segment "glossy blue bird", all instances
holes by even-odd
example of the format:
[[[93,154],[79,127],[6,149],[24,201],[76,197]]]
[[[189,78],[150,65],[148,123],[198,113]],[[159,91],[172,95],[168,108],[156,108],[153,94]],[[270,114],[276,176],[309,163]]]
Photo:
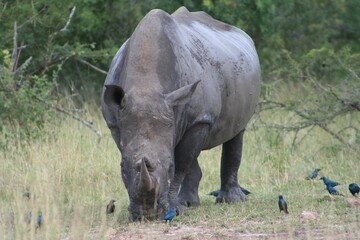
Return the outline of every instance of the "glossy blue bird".
[[[37,219],[36,226],[38,228],[40,228],[43,223],[43,216],[41,211],[39,211]]]
[[[283,211],[287,214],[288,214],[288,212],[287,203],[282,195],[279,195],[279,199],[278,203],[280,211],[280,212]]]
[[[320,179],[321,181],[322,179],[325,185],[331,185],[329,186],[334,187],[340,185],[340,183],[333,181],[329,179],[324,176],[323,175]]]
[[[332,195],[336,195],[345,196],[339,192],[338,192],[329,182],[326,186],[327,191]]]
[[[166,214],[162,220],[165,220],[165,223],[167,223],[167,221],[171,222],[175,216],[176,214],[175,209],[171,207],[168,213],[166,213]]]
[[[212,196],[216,197],[220,194],[221,190],[219,189],[217,190],[215,190],[209,193],[208,195],[212,195]]]
[[[360,188],[356,183],[350,183],[348,189],[349,187],[349,190],[353,196],[356,196],[357,193],[359,196]]]
[[[315,169],[314,170],[310,175],[306,177],[307,180],[311,180],[316,178],[318,176],[318,172],[322,169],[317,168]]]
[[[220,194],[221,190],[222,189],[218,189],[218,190],[213,191],[208,194],[208,195],[212,195],[212,196],[216,197]],[[242,187],[240,187],[242,191],[245,195],[248,195],[252,193],[246,189]]]

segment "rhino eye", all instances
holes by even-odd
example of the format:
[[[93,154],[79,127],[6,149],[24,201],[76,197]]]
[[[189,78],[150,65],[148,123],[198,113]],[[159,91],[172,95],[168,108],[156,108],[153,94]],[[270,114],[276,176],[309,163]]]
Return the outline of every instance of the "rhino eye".
[[[114,85],[107,85],[106,88],[104,95],[104,102],[109,106],[113,106],[120,107],[122,110],[125,106],[125,95],[124,91],[121,87]]]

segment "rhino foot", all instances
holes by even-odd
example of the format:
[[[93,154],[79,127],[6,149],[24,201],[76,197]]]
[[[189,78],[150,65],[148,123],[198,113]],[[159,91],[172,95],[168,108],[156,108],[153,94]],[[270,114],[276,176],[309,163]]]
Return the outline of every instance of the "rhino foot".
[[[184,192],[180,192],[180,193],[178,197],[179,203],[183,205],[183,206],[190,207],[196,207],[200,205],[200,200],[197,194],[191,194],[189,193],[185,194]]]
[[[188,207],[195,207],[200,206],[200,202],[199,201],[187,200],[183,200],[185,199],[179,201],[181,205]]]
[[[216,199],[216,203],[224,203],[222,202],[230,203],[244,201],[248,200],[247,199],[246,195],[243,193],[240,187],[235,187],[231,188],[227,191],[220,191],[220,192]]]

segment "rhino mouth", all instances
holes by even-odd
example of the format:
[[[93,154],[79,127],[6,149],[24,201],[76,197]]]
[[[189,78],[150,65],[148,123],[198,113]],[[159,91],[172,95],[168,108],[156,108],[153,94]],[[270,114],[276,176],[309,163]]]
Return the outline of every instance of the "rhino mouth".
[[[139,164],[139,168],[140,168],[135,190],[135,193],[128,210],[129,210],[130,214],[129,220],[132,221],[151,220],[155,220],[164,213],[164,208],[160,202],[160,185],[157,179],[152,172],[154,172],[152,168],[148,166],[144,157]]]
[[[152,198],[148,198],[144,197],[141,203],[139,202],[134,202],[130,203],[130,205],[128,209],[129,211],[129,221],[133,222],[136,221],[149,221],[158,220],[165,215],[166,211],[166,205],[168,204],[162,204],[160,200],[155,204],[153,203],[154,199]]]
[[[133,222],[138,221],[148,221],[159,220],[165,213],[165,212],[164,208],[159,206],[157,209],[154,209],[150,206],[139,205],[137,206],[129,207],[129,211],[130,213],[129,217],[129,221]]]

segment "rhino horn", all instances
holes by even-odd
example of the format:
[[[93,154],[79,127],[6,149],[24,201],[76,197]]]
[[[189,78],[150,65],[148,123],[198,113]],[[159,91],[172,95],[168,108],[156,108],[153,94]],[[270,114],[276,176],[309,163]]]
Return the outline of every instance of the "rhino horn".
[[[138,188],[140,192],[148,192],[154,189],[154,183],[147,168],[145,161],[145,159],[143,159],[141,160],[140,173],[140,179],[139,183]]]

